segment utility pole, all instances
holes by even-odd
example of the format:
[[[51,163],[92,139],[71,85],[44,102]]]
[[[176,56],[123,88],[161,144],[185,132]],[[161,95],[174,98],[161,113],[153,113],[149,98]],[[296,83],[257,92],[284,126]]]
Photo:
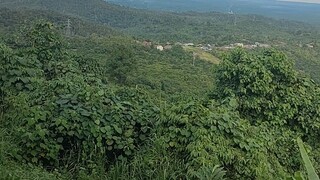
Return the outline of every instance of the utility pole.
[[[192,62],[193,66],[195,66],[195,62],[197,55],[197,53],[193,52],[193,64]]]
[[[71,22],[69,18],[67,21],[66,34],[66,36],[69,37],[71,36]]]

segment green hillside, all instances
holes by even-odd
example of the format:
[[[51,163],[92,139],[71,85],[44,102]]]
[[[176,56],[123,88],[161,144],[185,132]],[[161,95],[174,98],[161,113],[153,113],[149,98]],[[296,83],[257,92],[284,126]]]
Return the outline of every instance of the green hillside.
[[[46,0],[40,1],[33,0],[29,1],[21,1],[17,0],[9,1],[3,0],[0,4],[3,7],[18,8],[47,9],[62,13],[81,17],[94,22],[102,23],[125,30],[131,34],[147,38],[151,38],[166,41],[174,40],[179,41],[209,41],[206,43],[229,43],[233,41],[246,39],[249,41],[267,41],[276,40],[281,41],[289,39],[296,35],[319,35],[319,33],[309,25],[301,23],[288,21],[276,20],[255,15],[238,15],[218,13],[198,13],[194,12],[182,13],[156,12],[127,8],[107,3],[101,0],[86,1],[84,0],[71,0],[65,1],[61,0],[53,1]]]
[[[97,0],[60,0],[56,1],[42,0],[1,0],[0,8],[0,179],[146,179],[215,179],[303,179],[312,170],[320,174],[320,147],[318,141],[320,137],[320,86],[313,80],[319,80],[319,30],[313,27],[302,23],[275,20],[253,15],[236,16],[229,14],[187,12],[183,13],[157,12],[126,8]],[[296,140],[301,138],[308,152],[300,153],[302,142],[297,146]],[[304,160],[311,159],[304,170]]]
[[[284,51],[292,58],[296,61],[297,68],[312,76],[313,79],[320,83],[320,74],[318,70],[320,66],[320,56],[316,53],[312,52],[319,52],[319,43],[317,40],[320,36],[319,29],[308,24],[297,22],[271,19],[256,15],[240,15],[217,13],[202,13],[190,12],[182,13],[156,12],[129,8],[107,3],[101,0],[86,1],[84,0],[70,0],[66,1],[62,0],[52,1],[46,0],[38,1],[34,0],[26,1],[13,0],[13,1],[4,0],[0,2],[0,7],[17,8],[46,9],[84,19],[93,23],[97,23],[118,29],[120,31],[131,35],[142,40],[147,39],[164,43],[169,42],[173,43],[177,42],[186,43],[191,42],[204,44],[208,43],[220,46],[236,43],[242,43],[251,44],[257,42],[269,44]],[[308,43],[313,43],[315,48],[304,48]]]

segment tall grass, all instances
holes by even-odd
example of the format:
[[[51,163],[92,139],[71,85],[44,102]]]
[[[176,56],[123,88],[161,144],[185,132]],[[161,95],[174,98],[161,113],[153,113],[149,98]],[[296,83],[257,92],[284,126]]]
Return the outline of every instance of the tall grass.
[[[187,173],[187,166],[185,162],[175,154],[167,151],[161,144],[160,141],[156,140],[149,145],[143,148],[136,153],[132,160],[118,160],[109,170],[107,175],[107,179],[111,179],[128,180],[126,179],[135,180],[148,179],[153,180],[188,179],[186,175]]]

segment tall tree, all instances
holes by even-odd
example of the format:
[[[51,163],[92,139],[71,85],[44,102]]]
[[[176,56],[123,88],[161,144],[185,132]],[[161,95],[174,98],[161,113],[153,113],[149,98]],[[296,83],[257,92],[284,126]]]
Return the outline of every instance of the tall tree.
[[[131,45],[127,45],[119,44],[120,45],[115,45],[113,48],[111,60],[108,65],[110,74],[119,84],[123,84],[125,83],[130,72],[136,67],[134,54],[133,53],[133,48]]]

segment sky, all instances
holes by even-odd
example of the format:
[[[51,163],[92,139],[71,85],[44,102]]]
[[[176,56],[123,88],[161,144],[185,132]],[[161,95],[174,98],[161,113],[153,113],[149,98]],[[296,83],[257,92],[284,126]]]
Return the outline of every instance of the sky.
[[[320,4],[320,0],[278,0],[281,1],[295,2],[311,3]]]

